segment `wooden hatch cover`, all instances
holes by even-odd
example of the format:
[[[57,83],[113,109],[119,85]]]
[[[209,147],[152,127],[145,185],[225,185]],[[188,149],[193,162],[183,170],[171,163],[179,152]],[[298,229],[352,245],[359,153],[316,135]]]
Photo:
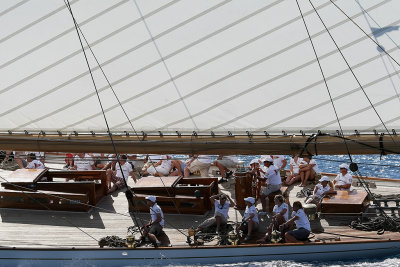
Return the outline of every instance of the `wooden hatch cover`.
[[[182,178],[181,176],[156,177],[150,176],[148,177],[144,177],[137,181],[132,187],[133,189],[148,188],[174,188],[177,184]]]
[[[10,183],[19,182],[36,183],[49,171],[46,169],[18,169],[10,174],[8,177],[8,180]]]
[[[324,213],[356,213],[363,212],[368,204],[369,204],[367,192],[359,190],[353,190],[349,191],[345,190],[340,190],[342,191],[337,191],[337,195],[332,195],[328,198],[324,198],[322,202],[321,211]]]

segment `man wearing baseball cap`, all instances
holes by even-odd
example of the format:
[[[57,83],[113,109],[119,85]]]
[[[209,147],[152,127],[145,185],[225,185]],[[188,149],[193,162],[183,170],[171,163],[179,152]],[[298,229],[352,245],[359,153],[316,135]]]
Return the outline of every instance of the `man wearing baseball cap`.
[[[268,195],[281,189],[281,179],[280,172],[278,168],[274,166],[273,162],[274,162],[272,158],[268,156],[262,158],[265,167],[267,168],[263,178],[259,178],[259,180],[266,181],[267,186],[264,187],[260,196],[262,205],[262,212],[260,212],[260,215],[265,215],[267,211],[267,201]]]
[[[350,190],[351,184],[352,186],[353,179],[352,174],[351,176],[348,172],[348,165],[344,163],[343,163],[339,165],[340,171],[340,172],[334,180],[333,182],[336,190]]]
[[[150,211],[151,219],[148,224],[144,227],[143,234],[142,238],[143,238],[147,235],[152,243],[156,246],[160,246],[162,242],[158,240],[156,236],[157,236],[163,232],[164,222],[164,218],[163,213],[160,207],[157,205],[155,196],[148,196],[144,199],[146,199],[146,204],[150,207]]]
[[[255,199],[252,197],[245,197],[244,200],[246,204],[246,208],[244,214],[243,220],[239,227],[238,226],[237,231],[243,231],[244,234],[246,234],[244,241],[248,241],[250,239],[251,235],[252,232],[258,229],[259,221],[257,210],[255,207]]]
[[[317,205],[317,206],[318,211],[320,207],[320,203],[322,199],[325,195],[337,193],[329,186],[330,179],[326,176],[322,176],[317,185],[315,185],[313,193],[306,201],[305,203],[308,204],[312,203]]]

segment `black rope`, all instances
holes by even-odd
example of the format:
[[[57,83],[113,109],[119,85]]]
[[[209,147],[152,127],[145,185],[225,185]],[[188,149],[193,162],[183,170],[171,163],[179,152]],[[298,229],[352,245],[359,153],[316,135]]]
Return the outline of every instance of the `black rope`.
[[[324,81],[325,86],[327,90],[332,106],[340,129],[341,135],[345,136],[344,135],[343,130],[334,103],[333,98],[332,98],[328,84],[323,70],[317,53],[309,31],[304,17],[299,4],[297,0],[296,1],[297,5],[303,21],[309,39],[320,70],[322,76]],[[343,139],[349,157],[351,162],[352,162],[352,158],[350,153],[349,148],[345,139]],[[316,11],[314,7],[315,13]]]
[[[116,155],[117,162],[121,172],[124,183],[125,186],[127,190],[125,192],[126,197],[134,208],[133,195],[126,181],[124,173],[119,159],[119,155],[117,151],[109,125],[104,110],[94,77],[87,57],[78,28],[78,23],[77,23],[73,14],[72,9],[70,5],[69,0],[63,0],[66,5],[71,15],[81,47],[84,56],[90,75],[92,81],[97,97],[104,119],[113,149]],[[135,215],[133,214],[134,219],[139,228],[140,229],[138,221]]]
[[[359,219],[351,222],[349,226],[354,229],[365,231],[377,231],[377,233],[381,235],[382,234],[386,231],[396,232],[400,232],[400,218],[389,218],[379,216],[379,217],[364,219],[368,221],[362,221],[364,220],[359,218]]]
[[[349,235],[334,233],[327,232],[325,231],[321,231],[323,232],[318,232],[318,234],[326,234],[338,236],[354,238],[365,239],[381,240],[385,240],[384,238],[368,237],[359,236]]]
[[[98,242],[98,240],[87,232],[82,229],[76,225],[66,218],[61,216],[59,216],[57,217],[62,219],[71,225],[94,240]],[[23,194],[28,196],[28,198],[37,203],[46,209],[50,211],[52,211],[48,206],[34,198],[25,193],[22,189],[21,191]],[[43,192],[39,192],[46,195],[48,195],[61,199],[68,200],[73,202],[77,202],[75,200],[71,200],[49,194]],[[9,184],[12,184],[13,186],[20,187],[22,186],[15,185],[9,182],[8,180],[1,176],[0,175],[0,179],[4,180],[5,181]],[[35,192],[35,190],[28,188],[23,187],[24,189],[28,190],[26,191],[31,191]],[[78,203],[83,204],[85,203],[80,203],[80,202]]]
[[[316,9],[311,1],[312,0],[308,0],[317,15],[318,16],[326,31],[335,45],[338,51],[345,62],[348,68],[352,74],[354,78],[358,84],[361,90],[362,90],[370,105],[386,130],[393,142],[393,143],[397,145],[397,143],[392,136],[392,135],[379,114],[376,109],[372,102],[368,96],[360,82],[354,72],[344,55],[331,34],[329,30],[322,19],[319,13]],[[396,60],[395,62],[400,66],[397,62]],[[375,41],[375,44],[380,45],[376,43]],[[368,38],[372,39],[371,37]]]
[[[78,24],[76,24],[76,26],[85,41],[85,42],[96,62],[107,82],[115,97],[125,116],[126,117],[138,140],[140,142],[144,141],[144,140],[140,138],[135,128],[132,123],[132,121],[127,114],[127,113],[116,93],[102,67],[94,53],[90,45]],[[165,185],[164,181],[163,181],[160,176],[161,183],[162,182],[164,187],[166,190],[169,197],[171,197],[171,195]],[[126,191],[125,194],[128,199],[132,197],[131,193]],[[181,214],[179,209],[174,202],[174,205],[177,210],[179,214]],[[125,181],[126,189],[127,187],[129,191],[133,189],[129,189]],[[155,163],[151,162],[152,165],[155,170],[154,164]],[[109,130],[108,128],[108,132],[110,132]],[[158,173],[157,169],[156,172]],[[149,156],[149,154],[146,155]],[[103,114],[104,116],[104,111]]]
[[[362,162],[352,162],[360,165],[364,165],[379,166],[395,168],[400,168],[400,165],[381,164],[372,163]],[[348,161],[340,160],[329,159],[325,158],[321,158],[319,155],[317,159],[322,161],[335,162],[344,163],[348,163]]]
[[[312,40],[311,36],[308,30],[307,25],[303,16],[298,0],[296,0],[297,5],[301,14],[303,21],[313,49],[315,55],[328,92],[335,114],[340,130],[342,138],[346,147],[350,162],[350,169],[357,174],[356,175],[359,182],[363,187],[368,194],[370,198],[375,199],[372,193],[370,190],[368,185],[363,178],[358,168],[357,164],[353,163],[352,157],[342,129],[339,117],[337,113],[326,79],[321,65]],[[374,111],[389,134],[395,145],[396,143],[374,106],[365,91],[354,72],[344,56],[341,50],[334,39],[329,30],[311,1],[312,0],[308,0],[310,4],[319,18],[325,29],[328,34],[335,45],[353,76],[364,93]],[[385,210],[381,209],[382,214],[385,220],[389,222],[389,224],[395,224],[384,211]]]
[[[367,37],[375,43],[388,57],[400,67],[400,64],[377,42],[367,33],[350,17],[338,6],[333,2],[335,1],[330,0],[331,3],[340,11],[358,28],[364,33],[366,37]],[[363,11],[364,12],[368,14],[366,11],[367,10],[362,9]],[[399,48],[399,47],[395,42],[396,47]],[[394,42],[393,39],[392,41]]]

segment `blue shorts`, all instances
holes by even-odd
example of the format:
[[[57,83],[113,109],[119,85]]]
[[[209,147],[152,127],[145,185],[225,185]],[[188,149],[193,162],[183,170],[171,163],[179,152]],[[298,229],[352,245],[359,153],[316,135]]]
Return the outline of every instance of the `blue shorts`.
[[[292,230],[288,232],[288,233],[296,239],[300,241],[304,241],[308,240],[308,237],[310,233],[310,231],[304,228],[300,228],[298,229]]]

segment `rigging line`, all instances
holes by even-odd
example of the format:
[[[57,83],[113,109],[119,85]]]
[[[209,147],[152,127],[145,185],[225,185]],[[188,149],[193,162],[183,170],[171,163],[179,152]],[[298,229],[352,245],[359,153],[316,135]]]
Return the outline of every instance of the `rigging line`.
[[[359,2],[360,1],[356,0],[356,2],[359,6],[368,25],[372,33],[373,29],[372,26],[366,15],[380,28],[382,29],[382,28],[367,12],[362,6]],[[400,102],[400,96],[395,85],[393,80],[391,76],[390,79],[392,85],[399,100]],[[389,71],[385,61],[380,52],[380,57],[382,61],[382,62],[384,65],[387,73],[389,73]],[[384,33],[394,44],[398,49],[399,47],[389,35],[385,32]],[[391,60],[389,60],[389,62],[395,72],[396,69]],[[379,43],[377,37],[374,35],[373,34],[375,42]],[[398,77],[400,76],[398,75],[397,75]]]
[[[49,197],[53,197],[62,200],[64,200],[72,202],[77,202],[76,200],[71,199],[55,195],[38,190],[35,190],[31,188],[19,185],[13,183],[8,181],[7,179],[0,175],[0,179],[4,180],[7,183],[13,186],[27,191],[36,192],[40,192],[40,193]],[[119,215],[125,217],[131,218],[131,216],[126,214],[117,212],[115,211],[85,203],[83,203],[79,202],[79,204],[85,206],[103,211],[107,212],[107,213]],[[165,221],[165,223],[184,235],[188,236],[185,234],[175,226],[167,221]],[[148,221],[139,217],[138,219],[142,222],[146,222]],[[134,196],[137,197],[137,195],[133,192]],[[149,210],[152,210],[151,206]]]
[[[37,190],[27,187],[19,185],[16,184],[8,181],[7,179],[0,175],[0,179],[4,180],[7,183],[15,187],[28,191],[35,192],[39,192],[49,197],[53,197],[58,199],[61,200],[78,203],[76,200],[71,199],[55,195],[48,193],[42,192],[44,191]],[[126,217],[130,217],[129,215],[117,212],[116,211],[103,208],[89,204],[85,203],[79,202],[79,204],[84,206],[96,209],[107,212],[108,213],[119,215]]]
[[[68,9],[71,15],[78,37],[82,50],[88,69],[90,73],[91,78],[94,88],[96,92],[97,98],[99,102],[100,107],[102,111],[104,119],[112,145],[114,151],[116,155],[117,162],[121,172],[123,181],[126,189],[125,194],[127,198],[131,203],[133,208],[134,207],[133,196],[131,191],[125,179],[125,175],[122,169],[122,168],[117,150],[109,126],[100,97],[98,91],[90,65],[83,45],[82,40],[77,27],[78,23],[77,23],[73,14],[72,9],[69,3],[69,0],[64,0],[64,2]],[[135,214],[133,214],[134,219],[141,234],[143,234],[142,229],[141,229]]]
[[[137,132],[132,123],[132,121],[127,114],[127,113],[111,84],[108,78],[96,57],[92,49],[78,24],[77,27],[79,31],[84,39],[96,62],[107,82],[114,95],[118,102],[118,103],[122,110],[129,123],[135,134],[139,142],[143,142],[143,141],[139,136]],[[168,196],[171,197],[171,195],[166,187],[164,182],[160,176],[159,176],[162,183],[167,192]],[[181,213],[175,202],[173,202],[175,207],[177,210],[180,215]],[[159,174],[159,173],[156,169],[153,162],[151,161],[150,161],[157,174]],[[126,182],[125,183],[125,184],[128,189]],[[103,112],[105,111],[102,108]],[[108,126],[107,127],[109,130]]]
[[[366,147],[378,150],[382,150],[378,147],[376,147],[367,143],[368,142],[363,142],[348,138],[344,136],[333,135],[329,134],[324,134],[331,137],[339,138],[340,139],[344,139],[350,142],[352,142]],[[400,154],[399,152],[387,149],[384,149],[385,152],[389,152],[395,154]]]
[[[74,224],[69,220],[67,218],[58,216],[58,217],[55,218],[60,218],[64,220],[72,226],[79,230],[94,240],[98,242],[98,240],[87,232],[82,229]],[[50,211],[52,211],[48,206],[42,203],[36,199],[28,195],[22,190],[21,191],[22,193],[32,200],[45,208]],[[4,180],[5,181],[10,184],[13,184],[9,182],[7,182],[9,181],[0,175],[0,179]],[[25,188],[28,189],[30,191],[34,191],[33,189]],[[78,201],[72,200],[68,200],[71,201],[76,202]],[[21,186],[15,185],[13,185],[19,187]],[[46,193],[43,194],[47,195]],[[42,193],[41,191],[40,193]],[[56,195],[55,197],[57,197]]]
[[[384,48],[378,43],[368,34],[355,22],[337,5],[331,0],[330,1],[331,3],[347,17],[352,23],[356,26],[371,40],[389,57],[391,59],[400,67],[400,63],[395,60],[388,52],[386,52]],[[312,3],[310,2],[314,9],[315,9]],[[399,49],[399,47],[395,42],[395,44]],[[317,14],[319,13],[317,12],[316,12]]]
[[[204,65],[214,61],[219,58],[266,36],[294,22],[296,20],[290,20],[283,24],[246,41],[202,63],[188,70],[181,73],[174,77],[175,80],[180,77],[187,74]],[[228,29],[248,18],[248,15],[240,20],[206,36],[166,56],[165,59],[180,53],[199,43],[216,35],[219,33]],[[90,94],[75,101],[52,112],[35,119],[33,122],[42,120],[62,111],[88,98],[92,95]],[[161,61],[155,61],[148,65],[115,81],[114,85],[122,82],[144,70],[159,63]],[[83,73],[46,92],[46,94],[52,93],[87,74],[88,73]],[[40,73],[50,68],[47,67],[34,74],[34,76],[31,75],[16,83],[0,91],[2,93],[9,90],[22,82],[26,82],[27,80],[32,78]],[[116,60],[125,54],[134,51],[130,49],[103,63],[104,66]],[[157,89],[166,84],[168,80],[147,90],[143,93],[145,94]],[[7,111],[8,112],[14,111],[25,105],[19,105]],[[383,4],[380,3],[368,9],[372,10]],[[34,97],[31,101],[35,101],[43,96],[41,95]],[[80,120],[70,125],[64,127],[71,127],[81,122]],[[333,28],[343,24],[343,21],[342,21],[332,26]],[[90,119],[98,115],[102,115],[101,114],[95,114],[84,119]],[[123,101],[123,103],[129,101],[137,96],[134,96]],[[107,111],[115,108],[118,106],[112,106],[105,110]],[[329,3],[325,3],[317,8],[323,7]],[[26,126],[25,124],[17,126],[20,128]],[[99,91],[105,90],[105,87],[99,89]],[[67,59],[67,58],[63,58],[62,62]],[[257,13],[251,13],[252,16]],[[155,38],[160,35],[159,33]],[[143,94],[139,94],[140,97]],[[30,123],[32,123],[31,119]]]
[[[324,82],[326,88],[333,108],[342,136],[344,136],[344,134],[335,105],[333,101],[327,81],[323,70],[317,53],[309,31],[304,17],[299,4],[297,0],[296,1],[297,5],[303,21],[309,39],[320,70],[321,74],[323,78]],[[345,139],[343,139],[347,152],[351,162],[352,162],[352,157],[350,153],[348,145]]]
[[[376,166],[389,167],[396,168],[400,168],[400,165],[381,164],[374,163],[362,162],[361,162],[353,162],[359,165]],[[337,160],[324,158],[320,158],[320,156],[317,156],[317,160],[332,162],[346,163],[349,161],[341,160]]]
[[[84,203],[79,202],[79,204],[85,206],[96,209],[100,210],[113,214],[120,215],[126,217],[131,218],[131,216],[126,214],[121,213],[96,206],[90,204]],[[15,184],[10,182],[4,178],[5,177],[0,176],[0,179],[2,179],[12,186],[27,190],[28,191],[36,192],[34,189]],[[63,197],[43,192],[44,191],[36,190],[44,195],[54,197],[59,199],[68,201],[73,202],[77,202],[77,201]],[[165,221],[165,223],[184,235],[187,236],[175,226],[167,221]],[[147,222],[146,220],[139,217],[138,219],[142,222]],[[133,191],[134,196],[137,197],[137,196]],[[152,210],[151,206],[149,210]]]
[[[371,199],[372,199],[373,203],[376,203],[376,197],[371,191],[369,186],[363,177],[360,171],[357,169],[355,172],[357,178],[359,182],[363,187],[368,194]],[[377,208],[388,222],[394,226],[396,226],[396,222],[395,219],[389,216],[384,209],[384,208],[378,205]]]
[[[315,8],[311,0],[309,0],[309,2],[315,11],[320,20],[336,47],[338,51],[348,67],[353,76],[363,92],[365,96],[381,122],[383,126],[386,130],[394,144],[398,145],[397,144],[392,135],[386,126],[384,122],[370,99],[364,89],[354,72],[344,55],[336,42],[321,17],[319,13]],[[400,64],[395,60],[387,53],[386,53],[390,58],[400,66]],[[373,42],[377,45],[383,50],[384,50],[380,45],[375,42]],[[369,38],[374,41],[369,35],[368,36]],[[346,16],[351,20],[347,15]],[[334,3],[333,4],[336,6]],[[366,34],[364,31],[363,32]]]
[[[124,114],[132,128],[139,141],[141,141],[141,140],[137,132],[132,123],[132,121],[127,114],[127,113],[121,102],[109,80],[97,58],[94,53],[91,46],[87,40],[83,32],[78,24],[77,23],[77,27],[82,36],[85,41],[86,44],[90,51],[98,66],[107,82],[115,97]]]
[[[160,58],[173,85],[177,92],[179,97],[192,121],[193,124],[196,130],[200,130],[199,129],[196,124],[181,94],[173,77],[158,46],[148,25],[136,1],[137,0],[133,0],[134,3],[140,16],[151,39]]]
[[[139,136],[137,132],[132,123],[132,121],[127,114],[127,113],[121,102],[118,97],[109,80],[97,58],[94,53],[92,49],[78,24],[77,27],[92,54],[96,62],[107,82],[114,95],[118,102],[118,103],[122,110],[129,123],[135,134],[139,142],[143,142],[143,141]],[[164,182],[160,176],[159,176],[162,183],[167,192],[168,196],[171,197],[171,195],[166,187]],[[150,161],[157,174],[159,174],[159,173],[156,169],[153,162],[151,161]],[[173,202],[175,207],[177,210],[180,215],[181,213],[179,209],[176,205],[175,202]],[[125,183],[127,188],[128,188],[126,183]],[[122,169],[121,172],[122,174]]]
[[[105,78],[113,93],[130,124],[136,136],[140,142],[142,142],[131,121],[126,112],[124,108],[105,73],[93,51],[83,33],[81,29],[74,19],[75,26],[77,30],[79,36],[79,31],[80,32],[92,54],[98,66],[101,70]],[[108,131],[110,131],[106,118],[95,83],[93,77],[89,64],[87,62],[94,86],[100,103],[104,118],[105,119]],[[111,133],[110,132],[110,137],[113,144],[114,150],[116,154],[117,160],[123,176],[124,176],[121,165],[119,161],[119,157],[114,144]],[[170,193],[161,177],[159,176],[162,183],[167,192],[168,196],[171,197]],[[173,203],[179,214],[182,214],[174,201]],[[139,9],[138,9],[141,17],[144,22],[148,28],[143,16]],[[149,29],[148,29],[150,36],[156,46],[155,41]],[[150,161],[157,174],[160,173],[156,169],[153,162]],[[128,191],[129,188],[125,180],[125,177],[123,177],[125,185]],[[166,68],[167,67],[162,57],[160,51],[159,53],[162,59]],[[181,96],[174,82],[174,84],[180,97]],[[167,70],[172,80],[172,76],[168,69]],[[83,45],[81,41],[82,49],[84,51]],[[73,16],[71,8],[70,10],[71,15]],[[159,51],[157,46],[156,45],[157,51]],[[133,203],[132,201],[132,206],[134,206]],[[198,127],[195,125],[196,129]],[[79,38],[81,42],[80,36]],[[86,53],[85,56],[86,59]],[[136,2],[135,3],[137,6]]]

